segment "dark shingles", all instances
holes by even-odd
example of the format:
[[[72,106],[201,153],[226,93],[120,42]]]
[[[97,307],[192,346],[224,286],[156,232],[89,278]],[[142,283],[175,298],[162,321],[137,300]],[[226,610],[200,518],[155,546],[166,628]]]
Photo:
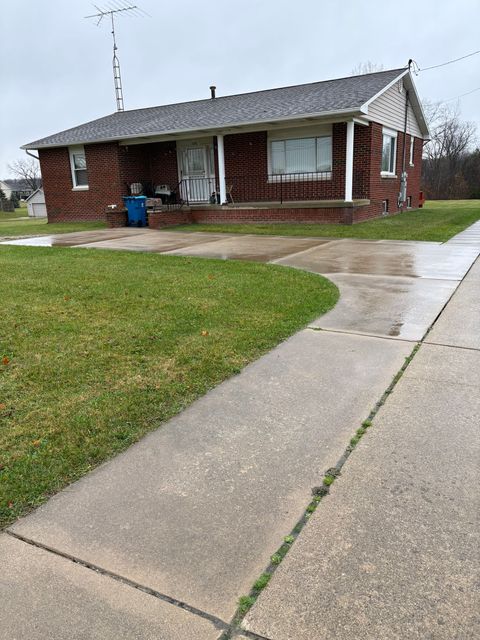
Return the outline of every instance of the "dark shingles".
[[[114,113],[110,115],[52,135],[33,142],[24,146],[35,149],[46,146],[58,146],[120,139],[135,136],[143,136],[200,129],[208,129],[308,115],[358,109],[402,73],[403,68],[376,73],[236,95],[147,108]]]

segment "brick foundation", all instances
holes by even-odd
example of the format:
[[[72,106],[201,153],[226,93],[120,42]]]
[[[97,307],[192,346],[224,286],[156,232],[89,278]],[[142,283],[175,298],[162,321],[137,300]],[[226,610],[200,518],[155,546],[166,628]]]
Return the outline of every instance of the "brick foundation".
[[[349,224],[354,215],[352,207],[309,208],[290,208],[286,207],[278,208],[233,208],[225,207],[212,209],[196,209],[191,211],[190,216],[193,223],[201,223],[242,224],[249,223],[341,223]]]
[[[127,226],[128,220],[128,213],[126,209],[120,209],[116,210],[110,210],[105,213],[105,219],[106,223],[109,228],[114,228],[123,227]]]
[[[148,226],[153,229],[159,229],[167,226],[171,226],[183,224],[189,224],[193,222],[190,212],[187,210],[180,210],[178,211],[167,212],[169,211],[150,213],[148,216]]]

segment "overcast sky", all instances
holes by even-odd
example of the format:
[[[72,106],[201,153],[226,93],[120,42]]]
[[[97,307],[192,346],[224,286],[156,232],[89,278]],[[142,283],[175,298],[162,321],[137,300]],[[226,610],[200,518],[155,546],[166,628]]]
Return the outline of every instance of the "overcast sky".
[[[178,0],[171,2],[133,0],[152,17],[118,17],[117,32],[126,109],[209,97],[209,84],[217,85],[217,96],[321,80],[349,75],[358,63],[369,61],[383,65],[385,69],[403,67],[411,57],[422,67],[438,64],[479,49],[480,0],[406,0],[402,3],[389,0],[342,0]],[[0,178],[10,177],[6,164],[25,155],[18,147],[27,142],[107,114],[115,110],[111,62],[111,36],[106,21],[98,27],[84,16],[94,12],[92,3],[86,0],[1,0],[0,75]],[[480,87],[480,54],[451,65],[421,73],[416,80],[420,96],[434,101],[445,100]],[[480,90],[460,99],[462,118],[476,122],[480,133]],[[125,0],[96,0],[95,4],[104,8]]]

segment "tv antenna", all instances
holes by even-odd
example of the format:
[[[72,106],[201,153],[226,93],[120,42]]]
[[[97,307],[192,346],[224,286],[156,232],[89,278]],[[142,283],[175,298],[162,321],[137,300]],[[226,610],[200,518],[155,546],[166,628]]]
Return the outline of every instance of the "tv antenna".
[[[112,63],[117,111],[124,111],[124,105],[123,92],[120,68],[120,63],[117,55],[118,47],[116,42],[115,23],[115,17],[118,15],[123,16],[130,15],[143,16],[148,14],[136,5],[126,5],[120,0],[114,0],[107,9],[102,9],[95,5],[92,6],[99,12],[85,17],[86,19],[97,18],[96,26],[99,26],[103,18],[110,18],[111,26],[111,31],[113,42],[113,58]]]

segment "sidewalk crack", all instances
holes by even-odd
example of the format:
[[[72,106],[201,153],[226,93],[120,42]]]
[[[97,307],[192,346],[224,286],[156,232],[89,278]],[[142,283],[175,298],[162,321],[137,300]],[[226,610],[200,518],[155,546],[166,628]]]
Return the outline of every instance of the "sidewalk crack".
[[[227,632],[231,630],[231,625],[216,616],[184,602],[116,573],[72,555],[31,539],[7,529],[4,533],[22,542],[68,560],[85,568],[107,577],[170,604],[209,621],[220,631]]]

